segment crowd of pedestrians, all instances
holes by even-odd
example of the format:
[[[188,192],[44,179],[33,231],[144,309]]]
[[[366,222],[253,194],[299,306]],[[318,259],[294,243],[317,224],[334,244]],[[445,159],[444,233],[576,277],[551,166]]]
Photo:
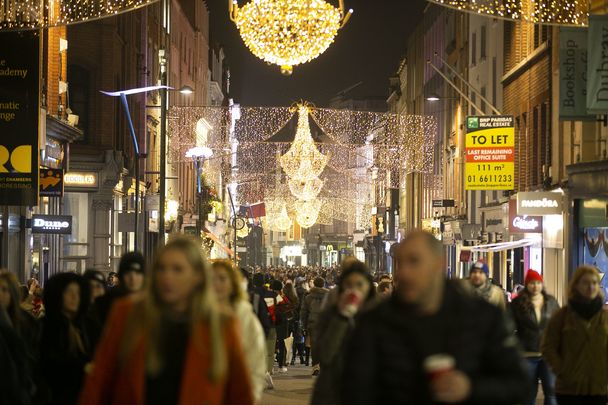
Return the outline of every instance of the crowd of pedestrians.
[[[584,265],[572,275],[566,303],[561,309],[556,299],[546,291],[541,273],[528,269],[522,291],[511,297],[492,281],[488,267],[483,261],[473,262],[466,280],[446,280],[444,248],[431,234],[419,231],[411,233],[396,248],[394,274],[373,275],[364,263],[349,257],[337,268],[297,267],[238,268],[229,260],[208,261],[195,240],[176,236],[158,251],[149,267],[141,254],[134,252],[123,255],[115,274],[90,269],[81,274],[63,273],[52,276],[42,288],[34,278],[21,286],[13,273],[0,271],[0,405],[59,405],[262,404],[263,391],[274,389],[273,375],[288,373],[294,365],[308,366],[315,381],[311,401],[314,405],[463,403],[467,404],[535,404],[540,384],[546,405],[607,405],[608,388],[608,319],[598,269]]]

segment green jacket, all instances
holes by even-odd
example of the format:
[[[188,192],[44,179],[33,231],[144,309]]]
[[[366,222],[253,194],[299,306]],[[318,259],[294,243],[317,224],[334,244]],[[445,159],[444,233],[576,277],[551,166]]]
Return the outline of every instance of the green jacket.
[[[544,357],[557,376],[555,389],[556,393],[564,395],[606,395],[608,391],[608,311],[602,309],[588,321],[579,316],[576,312],[568,307],[564,307],[557,311],[550,320],[546,328],[541,348]]]

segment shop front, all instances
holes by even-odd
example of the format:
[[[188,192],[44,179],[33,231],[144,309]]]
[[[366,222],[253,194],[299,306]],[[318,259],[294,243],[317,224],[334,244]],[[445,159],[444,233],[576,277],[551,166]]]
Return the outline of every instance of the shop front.
[[[60,261],[60,270],[82,272],[89,267],[108,272],[116,269],[121,255],[126,248],[123,248],[123,233],[118,225],[120,216],[128,206],[124,197],[127,193],[122,180],[125,174],[120,153],[112,151],[107,151],[93,155],[76,154],[72,156],[70,167],[64,178],[65,192],[63,200],[62,215],[70,215],[73,219],[72,233],[63,237]]]
[[[503,242],[508,232],[509,208],[509,203],[504,203],[480,208],[482,215],[482,244],[497,244]],[[490,269],[490,273],[493,279],[502,285],[507,285],[507,277],[508,273],[507,269],[508,251],[502,250],[497,251],[491,250],[485,256],[485,260]]]
[[[581,163],[573,165],[567,167],[568,179],[568,188],[566,192],[569,211],[569,220],[567,225],[571,227],[569,242],[569,253],[570,261],[567,276],[571,276],[575,269],[580,265],[587,264],[595,266],[604,274],[608,271],[608,161]],[[608,277],[602,277],[602,286],[605,292],[608,292]]]

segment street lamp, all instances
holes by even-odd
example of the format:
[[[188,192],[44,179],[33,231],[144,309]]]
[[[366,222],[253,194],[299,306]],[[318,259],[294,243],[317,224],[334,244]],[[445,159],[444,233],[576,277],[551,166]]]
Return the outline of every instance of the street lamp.
[[[202,207],[203,189],[202,179],[201,179],[204,161],[213,155],[213,151],[209,148],[205,146],[198,146],[190,149],[185,153],[186,158],[192,159],[195,166],[197,180],[198,202],[197,236],[201,237],[202,227],[203,229]]]
[[[136,180],[135,189],[135,199],[134,204],[135,208],[134,231],[134,250],[138,252],[139,230],[139,216],[140,182],[140,158],[147,156],[147,153],[140,153],[139,147],[126,96],[128,95],[144,93],[157,90],[165,91],[169,88],[163,84],[159,86],[151,86],[147,87],[124,90],[113,92],[99,91],[103,94],[113,97],[119,97],[125,113],[126,115],[134,147],[135,163],[135,171],[134,175]]]

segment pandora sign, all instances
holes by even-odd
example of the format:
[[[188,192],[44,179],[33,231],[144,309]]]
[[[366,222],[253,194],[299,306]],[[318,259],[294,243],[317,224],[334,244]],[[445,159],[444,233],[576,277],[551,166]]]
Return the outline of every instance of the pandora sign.
[[[563,213],[562,197],[562,193],[544,192],[521,192],[517,194],[517,215],[559,215]]]

